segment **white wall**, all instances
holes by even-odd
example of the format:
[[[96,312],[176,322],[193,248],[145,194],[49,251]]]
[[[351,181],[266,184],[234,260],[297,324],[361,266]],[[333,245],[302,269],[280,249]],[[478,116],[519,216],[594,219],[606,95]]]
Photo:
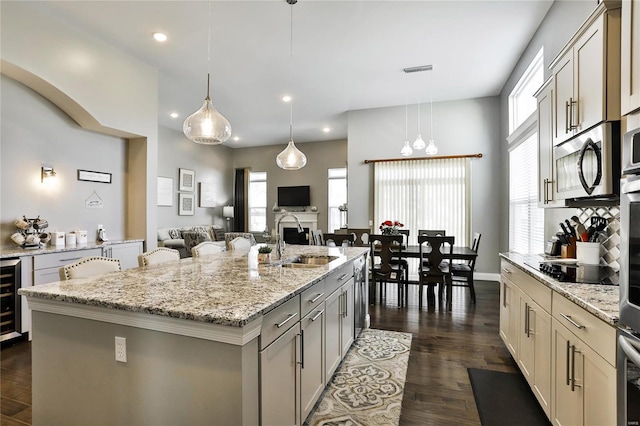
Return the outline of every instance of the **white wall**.
[[[213,224],[224,226],[226,223],[222,217],[222,206],[233,203],[233,173],[232,162],[233,150],[224,145],[212,146],[197,144],[187,139],[183,133],[161,126],[159,130],[158,176],[173,178],[173,206],[157,206],[158,227],[185,226],[190,225]],[[178,216],[179,171],[180,167],[195,171],[196,190],[194,192],[196,200],[195,214],[191,216]],[[214,184],[216,207],[208,208],[200,207],[199,198],[199,182]]]
[[[12,79],[0,75],[2,122],[0,137],[2,150],[0,177],[2,200],[0,207],[0,216],[2,223],[2,238],[0,244],[11,245],[9,237],[15,231],[14,220],[25,215],[31,219],[39,215],[49,221],[50,228],[68,232],[77,229],[89,230],[90,239],[96,235],[97,224],[103,224],[110,238],[116,240],[125,238],[125,222],[126,140],[89,131],[81,128],[57,107],[37,93]],[[77,181],[77,169],[112,173],[112,184]],[[51,184],[41,182],[40,169],[42,164],[52,165],[58,175]],[[103,208],[98,209],[86,208],[85,200],[95,192],[103,201]]]
[[[472,160],[472,195],[471,230],[482,233],[480,253],[477,263],[477,272],[495,273],[499,271],[498,249],[499,219],[500,215],[498,202],[499,174],[499,106],[497,97],[490,97],[433,104],[434,139],[439,149],[438,155],[483,154],[483,158]],[[352,111],[348,112],[348,169],[349,177],[348,224],[353,227],[368,227],[373,214],[372,165],[362,163],[367,159],[399,158],[405,135],[405,106]],[[416,107],[410,104],[408,128],[410,141],[415,140],[417,125]],[[427,140],[430,133],[429,120],[422,118],[421,123],[422,137]],[[414,153],[414,157],[424,156],[424,152],[418,154]],[[422,112],[430,110],[423,105]]]

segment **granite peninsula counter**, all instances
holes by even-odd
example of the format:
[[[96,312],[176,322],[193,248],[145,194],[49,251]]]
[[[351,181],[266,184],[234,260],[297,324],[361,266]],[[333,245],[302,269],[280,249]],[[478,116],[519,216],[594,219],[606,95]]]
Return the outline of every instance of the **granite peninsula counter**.
[[[353,310],[353,263],[368,253],[368,248],[354,247],[345,248],[288,245],[282,258],[286,264],[301,256],[310,257],[336,256],[332,262],[312,267],[283,267],[276,264],[258,264],[256,248],[248,252],[232,251],[107,274],[99,277],[45,284],[19,290],[26,297],[33,314],[32,336],[33,424],[201,424],[252,425],[265,424],[264,411],[269,404],[264,395],[294,392],[282,384],[279,389],[265,389],[265,371],[276,372],[286,384],[287,373],[272,363],[284,354],[295,361],[279,363],[287,368],[300,369],[298,358],[307,340],[320,342],[324,347],[332,322],[329,303],[331,293],[340,293],[339,286],[330,288],[338,279],[351,284],[350,296],[340,294],[340,318]],[[302,337],[303,319],[322,315],[322,339]],[[114,337],[126,337],[126,362],[115,362]],[[284,320],[294,319],[280,330],[283,320],[275,315],[296,308],[298,314],[289,314]],[[275,344],[283,347],[278,357],[271,353]],[[292,337],[291,346],[280,343],[289,333]],[[326,356],[319,357],[324,372]],[[303,305],[313,301],[313,311]]]

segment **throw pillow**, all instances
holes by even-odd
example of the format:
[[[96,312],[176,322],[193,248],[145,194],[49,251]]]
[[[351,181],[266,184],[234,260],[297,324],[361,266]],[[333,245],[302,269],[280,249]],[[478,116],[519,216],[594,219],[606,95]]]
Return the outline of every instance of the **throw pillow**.
[[[191,252],[191,249],[202,242],[211,241],[209,234],[207,232],[191,231],[183,231],[182,233],[184,241],[188,256]]]
[[[225,230],[220,228],[213,228],[212,230],[213,232],[215,241],[225,241]]]
[[[180,229],[174,228],[173,228],[168,230],[169,237],[172,239],[180,239],[182,238]]]

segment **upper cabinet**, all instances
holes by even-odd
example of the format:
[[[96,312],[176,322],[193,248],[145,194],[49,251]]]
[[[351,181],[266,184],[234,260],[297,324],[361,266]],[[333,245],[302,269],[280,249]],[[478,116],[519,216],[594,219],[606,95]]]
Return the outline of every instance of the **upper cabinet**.
[[[640,14],[640,0],[626,0],[622,2],[621,26],[621,113],[624,115],[640,109],[640,53]]]
[[[549,78],[535,94],[537,101],[538,150],[538,160],[539,192],[538,201],[539,207],[557,207],[564,206],[556,202],[556,196],[554,176],[553,145],[553,141],[552,137],[553,133],[552,125],[553,113],[553,79]]]
[[[550,65],[553,78],[552,121],[553,144],[557,145],[601,122],[620,119],[620,27],[621,21],[620,2],[601,2],[594,12],[580,28]]]

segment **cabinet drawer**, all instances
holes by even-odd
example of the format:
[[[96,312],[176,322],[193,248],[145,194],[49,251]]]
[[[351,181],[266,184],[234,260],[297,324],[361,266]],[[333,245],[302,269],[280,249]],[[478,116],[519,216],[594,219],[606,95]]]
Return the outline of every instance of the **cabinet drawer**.
[[[300,322],[300,296],[296,296],[264,315],[262,324],[260,350],[264,349],[272,342],[287,331],[292,326]]]
[[[616,329],[580,307],[566,298],[557,293],[553,294],[553,317],[564,326],[613,366],[616,366]]]
[[[34,256],[34,270],[44,269],[45,268],[60,267],[70,263],[72,263],[84,257],[93,256],[102,256],[102,248],[95,248],[91,249],[68,251]]]
[[[47,268],[36,270],[34,271],[34,275],[33,284],[36,285],[44,284],[52,282],[60,281],[59,268]]]
[[[341,266],[334,271],[325,279],[326,285],[325,291],[327,295],[332,293],[341,286],[349,280],[353,275],[353,265],[351,262]]]
[[[325,292],[325,280],[321,280],[321,281],[315,284],[310,288],[306,290],[301,294],[300,299],[301,307],[300,305],[301,317],[303,317],[316,308],[322,304],[326,298],[327,294]]]
[[[501,266],[501,274],[508,279],[534,300],[540,307],[550,313],[551,313],[552,299],[552,289],[534,278],[521,269],[502,259]]]

